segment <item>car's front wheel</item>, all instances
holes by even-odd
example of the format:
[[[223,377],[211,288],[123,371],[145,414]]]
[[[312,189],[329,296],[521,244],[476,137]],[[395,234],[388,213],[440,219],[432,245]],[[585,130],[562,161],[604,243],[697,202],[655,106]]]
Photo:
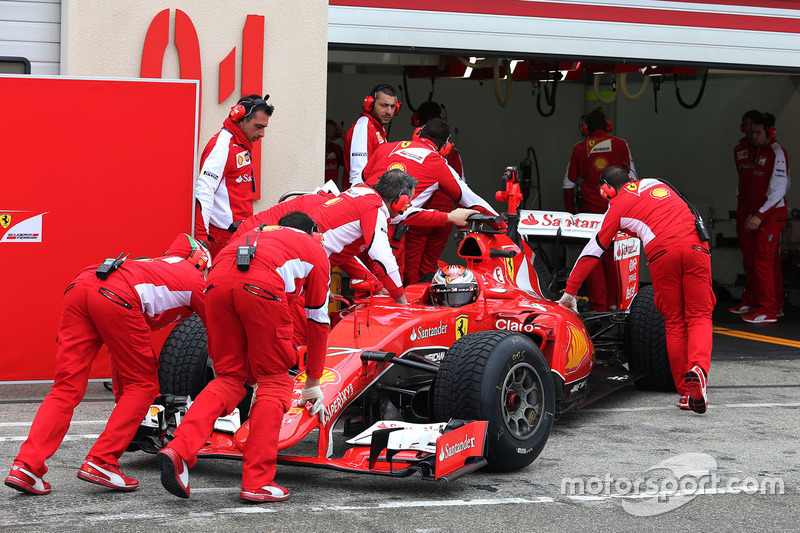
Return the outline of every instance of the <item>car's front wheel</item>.
[[[549,366],[537,345],[524,335],[505,331],[485,331],[463,336],[448,350],[436,378],[434,389],[434,417],[441,422],[451,418],[488,421],[487,461],[492,469],[510,471],[526,467],[540,454],[549,436],[553,421],[554,407],[554,390]]]

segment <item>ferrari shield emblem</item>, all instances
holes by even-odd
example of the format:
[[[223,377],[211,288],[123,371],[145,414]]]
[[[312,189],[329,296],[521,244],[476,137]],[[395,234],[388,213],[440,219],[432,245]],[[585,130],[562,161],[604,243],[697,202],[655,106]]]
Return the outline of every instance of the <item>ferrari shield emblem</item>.
[[[4,214],[0,214],[0,226],[2,226],[2,228],[6,229],[10,226],[11,222],[11,215],[8,213],[2,213]]]
[[[460,339],[460,338],[468,333],[468,315],[461,315],[456,319],[455,326],[455,336],[456,340]]]
[[[510,280],[514,280],[515,279],[515,275],[513,258],[507,258],[505,259],[507,268],[508,276]]]

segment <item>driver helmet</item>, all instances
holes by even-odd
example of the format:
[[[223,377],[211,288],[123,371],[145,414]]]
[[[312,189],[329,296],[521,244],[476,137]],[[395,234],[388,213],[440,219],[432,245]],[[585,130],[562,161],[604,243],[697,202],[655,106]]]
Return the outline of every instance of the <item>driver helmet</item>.
[[[448,265],[438,270],[434,275],[431,286],[431,295],[434,305],[438,305],[452,307],[459,307],[476,301],[478,296],[479,290],[477,281],[473,273],[465,267],[460,265]]]

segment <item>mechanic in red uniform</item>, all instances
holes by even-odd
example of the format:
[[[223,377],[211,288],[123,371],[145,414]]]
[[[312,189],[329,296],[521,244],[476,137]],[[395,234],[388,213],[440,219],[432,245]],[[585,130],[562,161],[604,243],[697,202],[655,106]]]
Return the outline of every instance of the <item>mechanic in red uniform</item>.
[[[560,304],[577,312],[575,294],[605,251],[609,249],[617,232],[621,230],[641,238],[648,260],[657,308],[665,318],[667,351],[674,381],[680,397],[677,406],[703,414],[707,408],[707,379],[712,348],[712,313],[715,303],[711,280],[711,264],[708,243],[702,241],[698,235],[694,217],[687,204],[672,188],[660,180],[647,178],[632,182],[628,174],[623,168],[615,166],[606,170],[601,177],[604,191],[611,199],[600,229],[584,248],[569,277]]]
[[[775,118],[771,114],[765,113],[751,118],[750,138],[755,151],[751,185],[749,193],[750,207],[745,220],[745,231],[754,234],[754,244],[751,258],[752,270],[755,280],[752,310],[740,315],[745,322],[756,324],[775,323],[783,307],[783,284],[779,253],[780,235],[788,220],[788,211],[785,198],[790,182],[788,155],[775,138]]]
[[[323,395],[319,387],[327,346],[328,329],[329,265],[325,252],[312,235],[317,226],[308,215],[295,211],[280,219],[281,226],[261,226],[235,239],[217,257],[206,286],[208,317],[208,345],[216,376],[195,399],[175,433],[175,439],[157,454],[162,484],[172,494],[187,499],[190,495],[188,470],[196,464],[198,451],[204,446],[217,418],[232,412],[245,395],[245,383],[258,384],[250,414],[250,430],[243,452],[241,499],[250,502],[279,501],[289,499],[289,490],[274,483],[280,428],[284,413],[289,409],[293,381],[288,372],[299,360],[291,341],[292,321],[289,308],[298,294],[303,293],[308,324],[307,378],[301,397],[300,406],[310,402],[310,417],[323,410]],[[246,270],[237,262],[237,248],[244,245],[249,237],[250,246],[256,247]]]
[[[341,190],[346,189],[349,184],[348,180],[340,180],[342,173],[340,169],[344,167],[344,161],[343,150],[341,146],[335,142],[336,139],[343,137],[341,128],[335,121],[328,119],[326,124],[325,172],[324,178],[325,182],[331,181]]]
[[[386,142],[387,138],[386,128],[398,113],[401,105],[392,86],[385,84],[378,84],[362,102],[362,113],[345,134],[344,145],[344,157],[345,174],[348,182],[344,188],[363,182],[362,171],[378,145]]]
[[[195,187],[196,210],[195,215],[195,237],[208,243],[213,257],[230,241],[237,223],[253,214],[252,196],[255,190],[251,152],[253,144],[263,137],[275,107],[265,102],[270,96],[249,95],[243,98],[232,108],[221,129],[207,144],[201,155],[200,168]]]
[[[751,202],[752,172],[754,165],[754,157],[756,149],[751,142],[751,119],[761,113],[756,110],[749,110],[742,115],[740,130],[744,135],[738,142],[734,148],[734,160],[738,178],[737,201],[736,231],[743,257],[743,265],[745,273],[745,285],[741,302],[728,310],[739,315],[751,311],[754,303],[755,283],[752,261],[754,255],[755,239],[755,233],[745,231],[745,221],[751,210]]]
[[[625,166],[634,169],[627,141],[609,134],[613,127],[600,107],[586,114],[581,130],[585,138],[573,147],[563,183],[564,202],[566,210],[571,213],[605,213],[608,207],[608,201],[599,193],[599,178],[604,171],[611,166]],[[604,311],[616,308],[618,302],[616,301],[618,280],[612,254],[603,255],[602,263],[588,275],[587,282],[588,296],[594,311]],[[576,196],[581,199],[578,203]]]
[[[438,269],[438,262],[443,252],[453,228],[453,223],[443,225],[431,226],[410,226],[405,235],[405,246],[407,255],[409,249],[413,250],[422,249],[418,264],[411,264],[406,254],[405,275],[407,283],[416,281],[422,276],[428,274],[433,275]],[[412,119],[412,123],[416,129],[426,124],[430,119],[441,118],[446,121],[442,116],[443,107],[433,101],[429,100],[420,104]],[[450,212],[454,207],[454,201],[442,191],[437,191],[424,207],[444,212]],[[448,163],[463,181],[464,178],[463,165],[458,151],[454,145],[446,157]]]
[[[82,270],[66,288],[57,339],[55,383],[38,410],[27,439],[21,446],[5,485],[20,491],[40,495],[51,493],[51,485],[42,479],[47,470],[44,462],[55,453],[67,433],[74,410],[84,396],[92,363],[104,342],[108,348],[114,396],[116,404],[103,431],[89,452],[78,472],[79,479],[121,491],[137,489],[137,480],[123,475],[118,461],[133,438],[148,409],[159,393],[158,354],[154,353],[151,341],[151,330],[157,330],[196,312],[205,323],[204,289],[205,281],[204,272],[210,260],[209,252],[187,234],[179,234],[163,257],[152,259],[125,260],[103,280],[96,273],[100,265],[95,264]]]
[[[497,212],[484,200],[472,191],[448,164],[441,152],[447,149],[450,129],[445,121],[435,118],[428,121],[421,131],[418,138],[397,143],[387,143],[378,147],[362,173],[366,183],[373,184],[385,171],[399,169],[414,177],[418,182],[411,201],[412,207],[420,209],[411,209],[403,215],[392,220],[393,224],[415,225],[424,224],[444,225],[447,221],[446,217],[437,222],[422,219],[431,215],[418,210],[424,208],[437,191],[441,191],[454,202],[463,208],[473,209],[482,213],[496,216]],[[404,264],[418,265],[423,249],[416,243],[410,248],[404,249],[403,239],[391,241],[406,284],[418,281],[418,269],[405,275]],[[397,239],[393,235],[395,231],[390,228],[390,238]],[[501,223],[498,227],[505,230],[505,223]],[[433,212],[443,216],[441,212]]]

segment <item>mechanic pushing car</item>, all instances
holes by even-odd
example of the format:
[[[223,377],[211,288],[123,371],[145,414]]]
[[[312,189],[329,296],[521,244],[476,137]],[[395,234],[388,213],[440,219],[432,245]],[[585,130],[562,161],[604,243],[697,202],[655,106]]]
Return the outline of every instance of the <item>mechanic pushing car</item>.
[[[678,408],[704,413],[708,405],[707,382],[712,346],[712,315],[715,299],[712,289],[710,252],[702,221],[688,202],[673,188],[661,180],[649,178],[633,181],[623,167],[612,166],[601,175],[601,191],[609,200],[609,208],[605,215],[600,229],[584,248],[570,275],[560,304],[577,312],[575,295],[583,282],[611,244],[618,231],[622,230],[641,239],[647,256],[654,290],[656,306],[665,319],[667,349],[673,378],[679,395]]]
[[[311,417],[323,410],[323,394],[319,386],[324,364],[329,329],[328,304],[330,278],[328,257],[316,239],[316,223],[305,213],[295,211],[280,218],[280,226],[261,226],[236,239],[218,255],[206,286],[208,309],[208,345],[216,376],[195,399],[168,446],[157,454],[163,486],[172,494],[184,498],[190,497],[188,470],[196,464],[198,451],[205,445],[217,418],[232,412],[245,396],[245,383],[257,384],[255,399],[250,411],[250,430],[243,454],[241,499],[247,502],[283,501],[289,498],[289,491],[275,483],[279,433],[284,413],[289,411],[293,382],[287,371],[299,362],[292,341],[292,320],[289,307],[298,294],[304,293],[308,335],[307,376],[299,405],[308,404]]]
[[[78,471],[79,479],[121,491],[137,489],[138,481],[123,474],[119,465],[119,459],[134,436],[151,403],[159,395],[158,356],[152,350],[151,333],[195,312],[205,322],[204,273],[210,261],[209,252],[189,235],[179,234],[163,257],[126,261],[122,256],[85,268],[75,277],[66,290],[57,338],[55,383],[39,408],[26,440],[21,446],[5,485],[37,496],[51,493],[51,485],[42,478],[48,470],[44,462],[55,453],[68,431],[73,412],[84,396],[92,363],[104,342],[108,346],[115,405],[106,425]]]
[[[364,169],[364,181],[368,184],[374,184],[384,172],[394,169],[402,170],[415,178],[418,182],[411,200],[412,207],[424,209],[436,191],[442,191],[461,207],[476,210],[487,215],[497,215],[496,211],[483,199],[472,191],[469,187],[448,164],[443,154],[449,149],[450,126],[441,119],[435,118],[428,121],[415,139],[396,143],[386,143],[378,147]],[[406,221],[392,220],[403,225],[390,228],[390,238],[406,285],[417,282],[417,271],[404,273],[405,258],[410,258],[411,264],[418,264],[423,249],[415,244],[411,249],[405,249],[402,233],[406,229],[397,229],[412,224],[410,215],[406,215]],[[496,226],[505,231],[506,224],[502,222]],[[418,241],[423,248],[424,242]],[[443,220],[440,225],[447,224]]]
[[[208,243],[211,254],[215,256],[230,240],[238,223],[253,214],[252,194],[256,191],[251,154],[254,143],[263,137],[275,107],[265,102],[270,96],[249,95],[243,98],[232,108],[221,129],[206,145],[201,155],[200,168],[195,187],[196,208],[195,217],[195,237]]]

